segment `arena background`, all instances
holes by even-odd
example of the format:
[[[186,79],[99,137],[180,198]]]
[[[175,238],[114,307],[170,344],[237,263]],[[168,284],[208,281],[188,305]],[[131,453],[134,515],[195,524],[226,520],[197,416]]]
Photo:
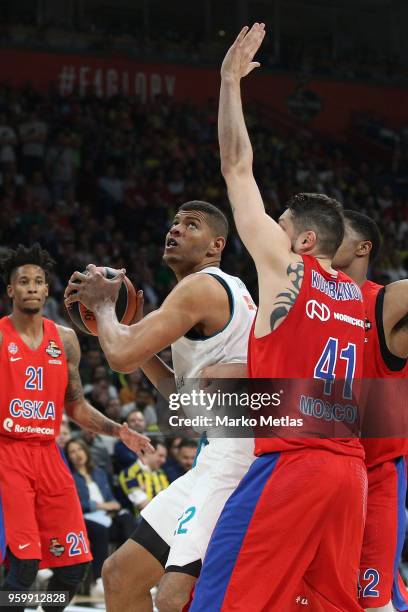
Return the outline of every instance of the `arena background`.
[[[190,199],[205,199],[219,206],[230,216],[225,187],[220,174],[216,126],[220,60],[242,24],[265,20],[268,32],[259,57],[263,67],[244,83],[245,112],[255,153],[255,172],[269,214],[276,215],[290,196],[299,191],[324,192],[337,198],[346,206],[368,213],[379,223],[384,239],[383,251],[369,275],[382,284],[408,276],[408,40],[406,36],[407,0],[207,0],[170,3],[164,0],[0,0],[0,248],[39,241],[57,261],[45,314],[59,323],[69,324],[61,297],[70,274],[90,263],[126,268],[136,287],[144,290],[146,311],[157,308],[174,284],[173,274],[161,263],[164,235],[178,205]],[[166,408],[139,372],[130,377],[118,376],[109,371],[95,339],[79,334],[83,352],[81,372],[87,395],[95,406],[118,419],[124,417],[123,406],[134,402],[148,417],[147,429],[155,436],[166,433],[161,427]],[[244,279],[256,297],[254,268],[233,231],[224,258],[223,269]],[[0,315],[10,312],[4,289],[0,298]],[[106,469],[115,484],[115,456]],[[98,441],[89,439],[96,461],[98,457]],[[119,401],[114,409],[108,403],[116,396]]]

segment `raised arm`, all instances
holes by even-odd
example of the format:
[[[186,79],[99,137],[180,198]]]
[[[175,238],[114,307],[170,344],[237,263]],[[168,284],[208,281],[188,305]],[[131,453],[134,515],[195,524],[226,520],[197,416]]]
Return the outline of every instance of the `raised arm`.
[[[383,316],[383,321],[385,337],[388,348],[392,354],[403,359],[408,359],[408,279],[406,279],[389,284],[385,289]]]
[[[242,106],[240,80],[261,64],[252,61],[261,44],[265,34],[264,24],[255,23],[250,30],[245,26],[226,55],[221,68],[221,82],[218,124],[219,141],[221,160],[221,170],[227,185],[229,197],[237,229],[242,240],[257,265],[267,260],[284,261],[287,266],[291,245],[288,236],[274,220],[266,214],[261,195],[253,174],[253,152],[245,122]]]
[[[58,326],[67,359],[68,377],[68,383],[65,395],[65,408],[66,412],[71,419],[83,428],[93,432],[107,435],[119,438],[130,448],[136,452],[153,450],[147,437],[129,429],[126,425],[120,425],[105,416],[88,403],[84,396],[79,371],[79,366],[81,354],[79,343],[76,335],[74,331],[68,328]]]

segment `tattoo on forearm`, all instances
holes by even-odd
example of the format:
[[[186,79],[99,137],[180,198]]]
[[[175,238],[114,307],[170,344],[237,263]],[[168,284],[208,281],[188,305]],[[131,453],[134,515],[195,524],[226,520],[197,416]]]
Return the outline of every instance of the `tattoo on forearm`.
[[[83,390],[79,372],[77,367],[69,364],[68,369],[68,382],[65,395],[65,402],[70,403],[80,400],[83,396]]]
[[[85,418],[81,424],[92,432],[104,434],[110,436],[115,436],[118,426],[117,424],[106,417],[101,413],[93,407],[87,404],[86,412],[84,411]]]
[[[109,419],[87,402],[84,397],[82,384],[79,372],[80,352],[79,344],[75,335],[61,327],[60,332],[67,360],[68,374],[68,382],[65,394],[66,410],[68,414],[78,425],[95,433],[99,433],[117,437],[119,427],[117,423]]]
[[[282,292],[277,295],[273,309],[270,316],[270,323],[271,331],[275,330],[276,323],[281,319],[287,315],[294,304],[300,291],[301,286],[304,274],[304,266],[303,262],[297,262],[299,263],[289,265],[287,269],[288,282],[289,286]]]

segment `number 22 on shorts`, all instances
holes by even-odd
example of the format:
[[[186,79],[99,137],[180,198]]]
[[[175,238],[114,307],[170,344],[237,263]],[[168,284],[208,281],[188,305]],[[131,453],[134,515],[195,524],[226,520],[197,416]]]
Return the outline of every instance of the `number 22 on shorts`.
[[[176,530],[174,533],[174,535],[182,534],[186,534],[188,530],[185,526],[194,516],[196,512],[196,508],[193,506],[188,508],[187,508],[179,518],[178,521],[178,525]]]

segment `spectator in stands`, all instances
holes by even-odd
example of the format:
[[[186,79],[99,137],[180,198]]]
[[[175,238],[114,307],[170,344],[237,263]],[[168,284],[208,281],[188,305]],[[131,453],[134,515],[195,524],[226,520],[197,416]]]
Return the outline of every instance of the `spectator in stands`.
[[[198,445],[196,441],[192,439],[183,439],[179,445],[178,461],[186,473],[193,467],[197,452]]]
[[[120,471],[128,467],[137,461],[137,454],[127,447],[121,440],[116,440],[114,447],[114,453],[115,471]],[[125,420],[128,424],[129,428],[141,433],[145,433],[146,425],[143,413],[137,409],[133,409],[127,416]]]
[[[126,415],[132,410],[136,409],[142,412],[145,422],[147,432],[158,431],[157,419],[157,415],[155,407],[155,402],[153,394],[148,388],[142,387],[137,390],[135,401],[124,405],[122,413]]]
[[[52,186],[54,201],[66,200],[68,193],[74,191],[76,180],[76,153],[71,145],[72,137],[70,133],[66,131],[62,131],[57,136],[56,142],[49,149],[46,156],[46,169],[49,180]]]
[[[0,166],[2,171],[5,164],[16,161],[16,157],[17,135],[9,119],[5,113],[0,113]]]
[[[166,475],[161,467],[165,463],[167,454],[166,446],[163,442],[156,440],[152,440],[151,443],[156,452],[145,455],[143,464],[139,459],[133,464],[124,470],[119,475],[119,480],[121,488],[132,504],[136,515],[162,490],[168,487],[169,483]]]
[[[119,396],[118,395],[117,389],[110,383],[107,368],[102,365],[98,365],[95,369],[92,384],[85,385],[84,390],[84,395],[92,405],[105,414],[108,403],[110,398]]]
[[[197,442],[192,439],[183,438],[181,439],[177,437],[169,441],[169,457],[163,468],[168,478],[169,482],[172,482],[183,475],[193,467],[194,462],[197,452]]]
[[[126,510],[121,509],[119,502],[114,498],[107,474],[99,468],[94,467],[88,445],[81,440],[71,440],[66,444],[65,451],[74,478],[85,520],[93,558],[92,564],[94,585],[90,591],[93,596],[103,595],[103,586],[101,576],[102,566],[109,553],[109,542],[113,541],[119,545],[127,540],[135,528],[136,524],[134,516]]]
[[[143,379],[143,375],[140,367],[134,371],[128,374],[125,379],[125,383],[119,393],[119,398],[123,406],[130,403],[135,402],[137,392],[141,386]]]
[[[118,397],[111,397],[108,401],[105,412],[106,416],[116,422],[121,422],[122,414],[122,408],[121,403]]]
[[[45,146],[48,130],[47,124],[41,119],[40,119],[36,110],[32,110],[29,116],[19,126],[19,134],[22,145],[22,170],[26,178],[31,178],[34,171],[43,169],[45,150]]]
[[[103,470],[110,475],[113,473],[112,461],[105,440],[105,436],[84,430],[79,430],[75,437],[75,440],[81,440],[87,444],[91,455],[93,464],[97,467]]]
[[[81,378],[83,382],[85,390],[87,384],[92,384],[92,381],[95,370],[99,365],[103,365],[103,356],[102,352],[98,349],[91,349],[84,351],[81,363]]]
[[[109,398],[114,398],[118,397],[118,392],[115,386],[111,382],[111,370],[108,370],[107,366],[102,363],[98,363],[94,368],[92,376],[92,384],[87,384],[84,388],[84,392],[85,394],[90,392],[95,384],[102,380],[104,381],[108,381],[108,392]]]
[[[109,164],[104,175],[99,180],[99,184],[102,201],[103,202],[106,213],[114,212],[123,201],[123,181],[118,178],[116,168],[114,164]]]
[[[70,426],[68,421],[63,421],[62,423],[61,421],[60,431],[58,436],[56,439],[57,444],[64,450],[66,445],[70,438],[72,433],[71,430]]]

